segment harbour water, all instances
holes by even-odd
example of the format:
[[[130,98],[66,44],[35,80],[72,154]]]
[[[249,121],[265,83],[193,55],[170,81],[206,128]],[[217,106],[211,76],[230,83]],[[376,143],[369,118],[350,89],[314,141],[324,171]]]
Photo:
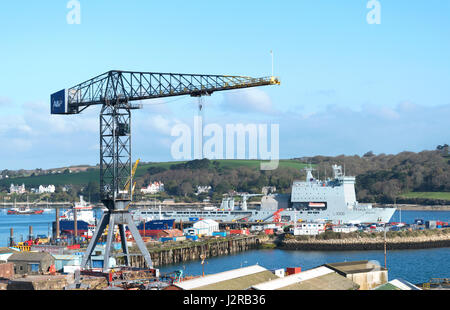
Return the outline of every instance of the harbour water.
[[[324,252],[318,251],[291,251],[275,249],[271,250],[254,250],[240,253],[233,255],[210,258],[205,261],[204,271],[205,275],[257,264],[270,270],[279,269],[289,267],[300,267],[304,270],[310,269],[321,265],[327,263],[364,260],[376,261],[382,266],[384,266],[384,251],[328,251]],[[428,281],[432,278],[450,278],[450,264],[448,260],[450,256],[450,248],[437,248],[435,249],[413,250],[396,250],[388,251],[387,256],[387,263],[389,280],[400,278],[417,284]],[[184,275],[190,275],[194,276],[202,274],[202,266],[199,260],[198,261],[186,262],[180,265],[166,265],[159,268],[162,274],[171,272],[177,270],[183,270]]]
[[[324,252],[316,251],[290,251],[275,249],[271,250],[255,250],[244,252],[234,255],[212,258],[208,259],[204,269],[206,274],[219,272],[231,269],[257,264],[269,269],[275,269],[298,266],[306,270],[322,264],[336,262],[359,260],[376,260],[384,267],[384,256],[383,251],[328,251]],[[450,264],[448,260],[450,256],[450,248],[437,248],[435,249],[413,250],[393,250],[388,252],[387,263],[390,279],[401,278],[416,283],[427,281],[431,278],[450,277]],[[43,234],[48,235],[52,233],[52,222],[55,218],[55,211],[36,215],[8,215],[5,210],[0,210],[0,247],[8,245],[10,234],[10,228],[14,228],[14,238],[16,242],[27,239],[29,226],[33,226],[33,235]],[[415,219],[450,221],[450,211],[406,211],[396,211],[391,220],[393,222],[399,222],[401,216],[401,221],[407,223],[413,223]],[[181,268],[186,275],[201,275],[203,266],[197,261],[183,263],[179,265],[160,266],[161,273],[170,272]],[[101,216],[101,210],[96,210],[96,217]]]

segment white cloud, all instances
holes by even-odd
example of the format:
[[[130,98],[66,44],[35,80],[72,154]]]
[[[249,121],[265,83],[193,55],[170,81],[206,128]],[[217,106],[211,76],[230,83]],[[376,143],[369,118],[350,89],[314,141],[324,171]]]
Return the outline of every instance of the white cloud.
[[[0,96],[0,106],[5,106],[10,104],[11,102],[10,98],[2,96]]]
[[[284,113],[280,120],[280,154],[287,157],[317,155],[362,154],[370,150],[379,153],[397,153],[405,150],[416,151],[427,149],[434,149],[437,144],[447,143],[450,139],[447,128],[450,111],[450,105],[444,105],[428,107],[414,104],[410,102],[403,102],[393,108],[364,105],[360,110],[354,110],[337,106],[331,106],[320,112],[307,115],[299,114],[294,112]]]
[[[405,101],[392,108],[369,105],[363,105],[357,110],[331,104],[319,112],[306,114],[301,108],[292,111],[268,113],[272,108],[270,98],[263,91],[237,92],[223,101],[219,108],[239,112],[255,112],[255,113],[241,113],[238,118],[215,117],[207,115],[215,110],[206,110],[205,117],[208,123],[215,122],[221,125],[228,123],[255,123],[255,114],[259,117],[257,123],[264,123],[259,112],[271,118],[267,123],[278,123],[280,127],[280,158],[316,155],[363,154],[369,150],[379,153],[396,153],[404,150],[417,151],[425,149],[434,149],[437,144],[449,143],[448,120],[450,113],[450,105],[424,106]],[[22,115],[0,115],[0,144],[9,146],[0,153],[0,169],[11,169],[45,167],[82,163],[97,164],[99,159],[99,110],[92,106],[80,115],[51,115],[48,104],[34,101],[23,106],[24,111]],[[171,160],[170,148],[175,138],[170,135],[172,127],[176,124],[182,122],[192,128],[194,114],[181,111],[179,117],[145,109],[132,113],[133,146],[132,156],[147,161]]]
[[[247,89],[227,92],[224,95],[224,100],[220,105],[222,109],[229,111],[239,112],[240,113],[244,112],[262,113],[267,114],[274,113],[275,111],[270,98],[266,92],[257,88],[251,88]]]

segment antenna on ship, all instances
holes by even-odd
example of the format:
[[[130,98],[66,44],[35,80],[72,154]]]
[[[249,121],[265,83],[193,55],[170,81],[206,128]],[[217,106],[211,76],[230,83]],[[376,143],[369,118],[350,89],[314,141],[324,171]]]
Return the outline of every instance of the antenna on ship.
[[[270,52],[272,60],[272,72],[271,77],[275,76],[274,75],[274,63],[273,52],[271,49]]]
[[[386,238],[386,223],[384,223],[384,257],[385,269],[387,269],[387,246],[386,241],[387,243]]]

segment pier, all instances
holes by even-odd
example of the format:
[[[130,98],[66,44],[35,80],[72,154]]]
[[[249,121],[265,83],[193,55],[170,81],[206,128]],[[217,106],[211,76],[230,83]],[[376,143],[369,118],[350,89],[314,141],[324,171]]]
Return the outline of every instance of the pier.
[[[219,238],[211,239],[199,242],[180,242],[165,244],[159,247],[148,247],[149,252],[153,263],[155,267],[164,265],[180,263],[185,261],[200,260],[202,255],[205,255],[205,259],[212,257],[227,255],[258,248],[260,242],[257,236],[238,236],[240,237],[226,238]],[[132,267],[137,267],[141,268],[145,267],[143,255],[134,253],[130,248],[130,261]],[[123,256],[117,256],[116,258],[119,265],[124,262]]]

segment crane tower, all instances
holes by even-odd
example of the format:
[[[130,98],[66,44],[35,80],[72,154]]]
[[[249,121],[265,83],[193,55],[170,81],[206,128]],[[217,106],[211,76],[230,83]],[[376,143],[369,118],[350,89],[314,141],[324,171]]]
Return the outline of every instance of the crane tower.
[[[254,78],[242,76],[188,74],[138,72],[112,70],[67,89],[61,90],[51,95],[51,114],[79,114],[90,106],[101,105],[100,120],[100,199],[107,209],[103,214],[94,234],[83,257],[81,267],[86,268],[94,247],[108,224],[108,231],[104,257],[103,271],[108,270],[111,244],[115,226],[118,225],[121,239],[121,244],[126,266],[130,264],[125,234],[125,226],[127,226],[144,258],[147,267],[152,269],[152,263],[150,255],[135,225],[129,212],[128,207],[132,201],[133,190],[133,172],[131,156],[131,111],[142,108],[142,105],[131,103],[134,101],[176,96],[188,95],[194,97],[208,96],[217,91],[221,91],[269,85],[280,85],[279,79],[275,77]]]

